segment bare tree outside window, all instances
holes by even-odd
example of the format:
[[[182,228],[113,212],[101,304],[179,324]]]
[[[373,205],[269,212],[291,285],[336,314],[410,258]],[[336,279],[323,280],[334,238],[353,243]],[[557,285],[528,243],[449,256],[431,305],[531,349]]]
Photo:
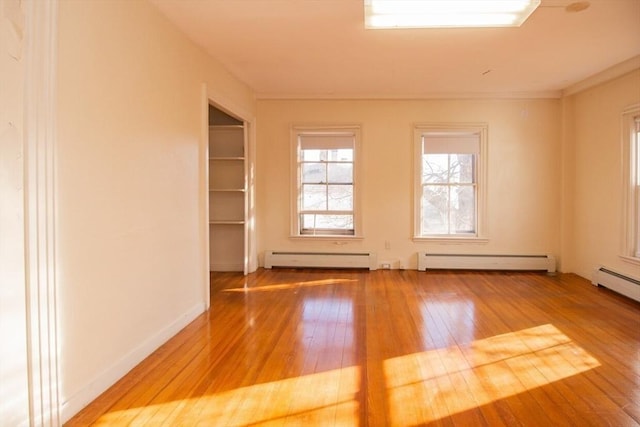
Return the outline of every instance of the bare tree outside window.
[[[416,165],[417,169],[416,180],[416,238],[472,238],[476,239],[480,236],[479,225],[479,209],[480,203],[479,183],[482,147],[486,142],[486,128],[482,125],[461,125],[442,128],[426,126],[416,128]]]
[[[423,234],[450,234],[475,233],[475,183],[474,172],[475,154],[424,154],[422,175],[423,191],[422,205],[423,215]]]

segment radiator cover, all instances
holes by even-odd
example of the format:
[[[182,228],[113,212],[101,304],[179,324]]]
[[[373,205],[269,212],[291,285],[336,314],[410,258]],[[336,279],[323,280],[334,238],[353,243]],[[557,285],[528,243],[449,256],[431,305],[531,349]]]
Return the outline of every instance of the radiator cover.
[[[604,267],[601,267],[594,271],[592,279],[592,284],[596,286],[603,286],[614,291],[637,301],[640,302],[640,279],[621,274]]]
[[[434,254],[423,252],[418,252],[418,270],[424,271],[428,269],[456,269],[479,270],[517,270],[528,271],[545,270],[549,273],[556,273],[556,259],[551,255],[496,255],[474,254]]]
[[[377,257],[375,253],[369,252],[305,252],[283,251],[266,251],[265,256],[264,267],[268,269],[275,267],[325,268],[359,268],[373,270],[377,270]]]

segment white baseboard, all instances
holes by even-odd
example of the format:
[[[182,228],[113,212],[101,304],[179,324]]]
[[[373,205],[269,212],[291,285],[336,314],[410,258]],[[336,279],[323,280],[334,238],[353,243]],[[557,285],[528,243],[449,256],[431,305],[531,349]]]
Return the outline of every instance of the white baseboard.
[[[205,311],[205,303],[199,303],[181,315],[173,322],[150,337],[110,366],[92,380],[88,382],[86,386],[72,396],[63,400],[61,411],[62,422],[64,423],[85,407],[147,357]]]

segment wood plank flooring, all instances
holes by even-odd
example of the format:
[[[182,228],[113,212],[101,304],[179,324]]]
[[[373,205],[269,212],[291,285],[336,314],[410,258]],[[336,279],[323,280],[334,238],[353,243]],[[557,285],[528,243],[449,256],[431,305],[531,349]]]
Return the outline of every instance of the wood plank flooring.
[[[640,426],[640,305],[573,275],[548,276],[536,273],[298,270],[261,270],[246,277],[233,273],[212,273],[211,309],[179,333],[66,424],[70,426],[103,425],[276,426]]]

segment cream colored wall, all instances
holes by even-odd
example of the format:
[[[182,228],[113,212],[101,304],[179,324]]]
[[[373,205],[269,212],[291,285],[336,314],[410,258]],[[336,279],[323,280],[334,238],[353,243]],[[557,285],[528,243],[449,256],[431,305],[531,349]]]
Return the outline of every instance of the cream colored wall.
[[[560,214],[561,105],[559,100],[331,100],[258,100],[257,157],[257,210],[258,250],[262,257],[264,250],[372,250],[377,252],[379,262],[391,262],[394,268],[417,268],[416,251],[427,250],[433,252],[519,254],[552,254],[560,257]],[[487,122],[489,130],[488,196],[488,244],[456,244],[414,243],[412,239],[413,191],[412,161],[413,146],[412,133],[414,124],[427,122]],[[364,240],[339,246],[332,242],[309,242],[289,239],[290,202],[289,131],[292,124],[318,124],[353,123],[362,125],[363,177],[360,188],[363,193],[363,212]],[[385,241],[389,241],[390,249],[385,249]]]
[[[206,249],[206,207],[204,145],[205,116],[202,83],[207,82],[209,93],[250,115],[254,113],[253,93],[178,32],[154,7],[144,1],[65,1],[60,2],[59,18],[58,127],[56,184],[57,188],[57,248],[61,352],[60,360],[63,419],[72,415],[205,308],[208,289]]]
[[[573,245],[568,249],[575,260],[571,270],[586,278],[591,278],[592,271],[602,265],[622,273],[638,276],[639,267],[620,258],[623,211],[622,206],[623,189],[622,180],[622,166],[621,113],[626,107],[640,102],[640,69],[616,79],[568,97],[566,102],[572,110],[564,117],[569,126],[573,126],[568,143],[573,146],[574,157],[567,160],[569,167],[574,169],[574,208],[572,228],[565,230],[572,234]]]
[[[24,161],[24,135],[25,41],[25,17],[20,2],[0,0],[0,275],[0,425],[29,425],[28,390],[27,341],[25,274],[25,260]]]

